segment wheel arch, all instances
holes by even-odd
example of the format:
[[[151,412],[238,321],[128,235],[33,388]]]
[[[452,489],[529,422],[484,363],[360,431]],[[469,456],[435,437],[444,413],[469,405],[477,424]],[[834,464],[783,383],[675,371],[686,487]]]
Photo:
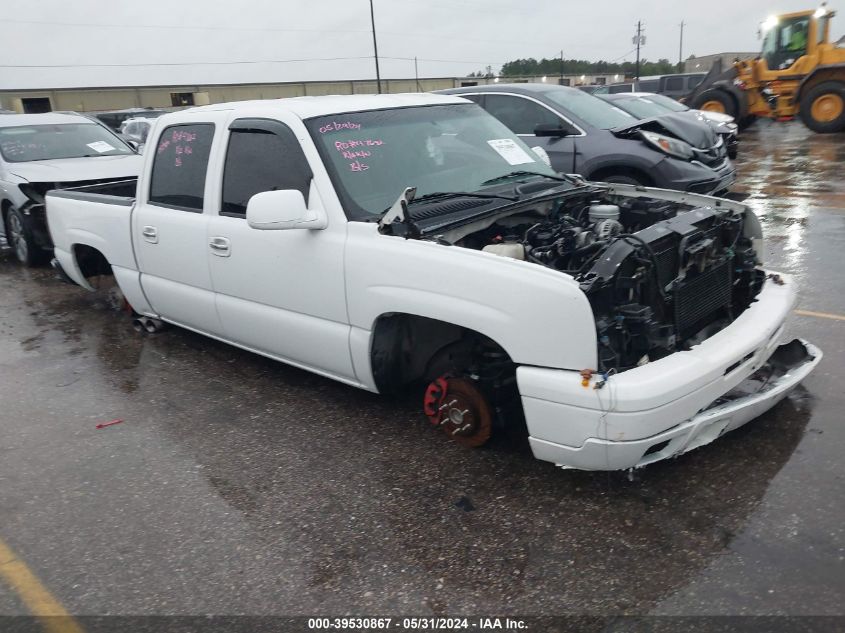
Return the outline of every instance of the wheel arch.
[[[638,180],[645,186],[655,186],[654,178],[645,170],[637,166],[624,163],[614,163],[600,166],[595,169],[586,177],[588,180],[601,181],[602,179],[612,175],[624,175],[629,176]]]
[[[106,256],[98,248],[82,243],[76,243],[71,246],[71,251],[76,268],[82,277],[87,278],[98,275],[114,275],[111,266]]]
[[[512,357],[505,348],[492,337],[480,330],[434,318],[402,311],[387,311],[377,316],[372,325],[369,338],[368,359],[374,385],[379,393],[393,393],[404,386],[429,377],[432,371],[437,372],[437,357],[449,348],[455,349],[457,353],[465,351],[460,348],[480,343],[501,352],[508,362],[512,362]]]
[[[845,62],[841,63],[818,66],[805,77],[803,78],[798,87],[793,98],[793,103],[798,104],[803,96],[810,90],[817,85],[826,81],[839,81],[845,84]]]

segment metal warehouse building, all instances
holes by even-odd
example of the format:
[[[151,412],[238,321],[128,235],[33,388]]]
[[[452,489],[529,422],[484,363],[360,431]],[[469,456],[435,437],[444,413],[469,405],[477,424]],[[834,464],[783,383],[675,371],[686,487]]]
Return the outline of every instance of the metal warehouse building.
[[[375,80],[347,80],[343,81],[235,84],[218,84],[166,86],[67,88],[32,90],[0,90],[0,109],[34,113],[61,110],[93,112],[134,108],[167,108],[246,100],[341,94],[372,94],[378,92]],[[382,79],[382,91],[391,93],[422,92],[488,83],[501,80],[492,78],[449,78]],[[562,83],[567,86],[588,83],[614,83],[620,76],[608,75],[594,76],[572,75],[563,77],[548,77],[549,83]],[[546,82],[546,77],[501,78],[502,82]]]
[[[688,73],[703,72],[708,72],[717,60],[721,60],[723,69],[727,69],[731,67],[735,59],[741,59],[741,60],[754,58],[758,56],[760,52],[727,52],[697,57],[692,57],[684,62],[684,72]]]

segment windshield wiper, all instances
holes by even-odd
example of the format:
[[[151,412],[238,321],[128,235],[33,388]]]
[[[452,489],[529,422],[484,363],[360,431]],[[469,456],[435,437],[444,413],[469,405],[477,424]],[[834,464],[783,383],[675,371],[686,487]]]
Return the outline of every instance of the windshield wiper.
[[[476,192],[458,192],[434,192],[418,197],[414,197],[408,204],[412,204],[440,199],[445,199],[461,197],[465,197],[485,199],[503,199],[513,202],[518,200],[519,198],[515,196],[509,196],[497,194],[488,194]]]
[[[474,192],[434,192],[416,198],[416,187],[407,187],[392,206],[386,209],[379,218],[379,230],[383,232],[389,230],[391,234],[407,237],[419,237],[420,233],[419,228],[410,220],[409,207],[414,203],[465,197],[485,199],[502,199],[512,202],[518,201],[520,197]]]
[[[572,182],[571,178],[549,175],[531,171],[521,170],[517,170],[504,175],[500,176],[484,181],[481,185],[487,185],[491,184],[512,178],[522,176],[539,176],[548,179],[565,182]]]

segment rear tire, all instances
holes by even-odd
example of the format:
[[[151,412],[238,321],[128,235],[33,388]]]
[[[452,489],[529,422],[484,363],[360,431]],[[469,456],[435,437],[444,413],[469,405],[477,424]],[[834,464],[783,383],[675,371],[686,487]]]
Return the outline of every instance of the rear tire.
[[[743,118],[739,112],[739,107],[734,97],[724,90],[716,88],[711,88],[701,93],[690,106],[695,109],[724,113],[733,117],[737,120]]]
[[[14,207],[9,207],[6,216],[6,227],[7,241],[15,253],[18,260],[27,267],[33,267],[43,262],[45,258],[44,254],[36,242],[24,215]]]
[[[818,133],[833,133],[845,131],[845,83],[838,81],[826,81],[812,88],[802,96],[800,104],[800,117],[804,124],[810,129]]]

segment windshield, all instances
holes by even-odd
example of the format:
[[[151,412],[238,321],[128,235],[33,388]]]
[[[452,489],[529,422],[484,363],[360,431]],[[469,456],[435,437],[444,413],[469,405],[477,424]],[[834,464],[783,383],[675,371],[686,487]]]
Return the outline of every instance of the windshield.
[[[809,28],[809,16],[804,15],[781,21],[775,21],[764,25],[765,33],[763,44],[762,56],[766,61],[768,68],[772,70],[781,70],[791,67],[797,59],[806,54],[807,48],[807,39]]]
[[[586,93],[582,91],[560,89],[562,90],[550,90],[542,94],[548,99],[564,108],[565,112],[591,126],[600,129],[609,129],[629,125],[635,121],[635,117],[595,96]]]
[[[309,119],[306,123],[351,219],[369,219],[380,215],[395,202],[407,187],[416,187],[416,198],[436,192],[473,192],[482,189],[485,182],[518,171],[527,171],[545,175],[555,175],[554,171],[505,126],[475,104],[450,104],[358,112]]]
[[[688,111],[690,108],[674,99],[665,95],[655,94],[641,96],[640,99],[656,104],[667,110],[670,110],[674,112],[681,112]]]
[[[0,153],[7,162],[23,162],[95,156],[110,156],[134,153],[128,146],[103,127],[95,123],[68,123],[66,124],[38,125],[0,128]]]

